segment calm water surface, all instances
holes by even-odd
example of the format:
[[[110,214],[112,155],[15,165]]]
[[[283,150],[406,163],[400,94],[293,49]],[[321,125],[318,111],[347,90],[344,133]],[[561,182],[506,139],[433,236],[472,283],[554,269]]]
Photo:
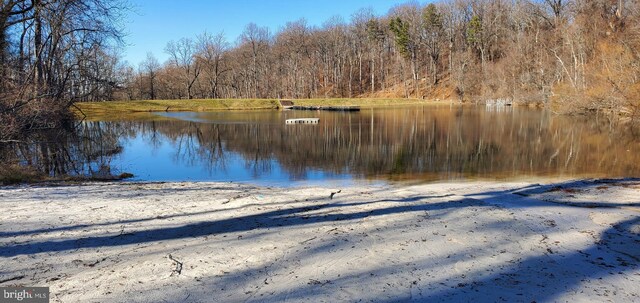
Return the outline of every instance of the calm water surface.
[[[343,113],[304,111],[246,111],[238,112],[150,114],[144,117],[109,117],[108,121],[82,122],[78,133],[42,143],[4,148],[4,158],[11,157],[25,163],[37,164],[52,175],[61,173],[84,174],[107,170],[113,173],[128,172],[135,174],[135,180],[156,181],[237,181],[285,185],[294,182],[335,182],[403,180],[429,181],[490,179],[508,180],[546,177],[640,177],[640,135],[626,126],[612,126],[606,119],[555,116],[539,110],[466,106],[427,106],[377,109],[367,109],[354,113]],[[285,118],[320,117],[318,125],[284,125]]]

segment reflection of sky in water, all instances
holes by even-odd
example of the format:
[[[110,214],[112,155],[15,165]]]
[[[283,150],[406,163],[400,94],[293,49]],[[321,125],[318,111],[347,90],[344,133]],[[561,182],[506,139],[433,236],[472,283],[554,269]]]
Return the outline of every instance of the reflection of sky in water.
[[[294,185],[319,183],[339,186],[361,182],[473,180],[481,179],[502,180],[517,180],[534,177],[590,178],[609,177],[640,177],[640,135],[624,126],[615,127],[592,118],[554,116],[544,112],[522,108],[505,108],[465,106],[405,107],[363,110],[355,113],[343,113],[315,111],[242,111],[200,113],[161,113],[138,120],[87,122],[78,131],[82,140],[69,139],[47,145],[45,151],[31,147],[24,159],[40,161],[47,172],[74,172],[89,164],[95,170],[105,164],[113,173],[130,172],[139,181],[226,181],[281,185]],[[286,118],[318,117],[321,123],[313,125],[285,125]],[[55,160],[39,160],[42,155],[55,155]],[[78,160],[71,162],[65,155]]]
[[[348,174],[334,174],[315,169],[306,169],[302,175],[294,175],[282,169],[277,160],[262,161],[258,164],[250,163],[241,155],[232,151],[224,150],[224,160],[216,161],[216,163],[207,163],[205,159],[197,157],[195,162],[181,158],[178,154],[178,145],[160,134],[156,145],[139,133],[134,138],[120,140],[124,150],[112,160],[112,168],[117,171],[134,173],[135,177],[132,181],[221,181],[248,182],[268,185],[272,184],[283,185],[293,182],[297,185],[317,183],[343,185],[354,183],[353,177]]]
[[[209,112],[159,112],[154,115],[165,117],[173,118],[185,121],[201,123],[229,124],[246,124],[250,122],[246,121],[239,119],[226,120],[222,118],[231,116],[232,117],[239,115],[237,112],[233,113]],[[264,111],[256,111],[258,114],[265,113]],[[240,115],[244,114],[244,112],[240,112]]]

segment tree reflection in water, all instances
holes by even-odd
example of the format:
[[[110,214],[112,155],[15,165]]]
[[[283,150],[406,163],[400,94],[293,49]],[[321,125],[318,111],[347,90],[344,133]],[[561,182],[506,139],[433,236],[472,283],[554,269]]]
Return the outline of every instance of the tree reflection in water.
[[[613,177],[626,176],[640,176],[640,157],[637,152],[640,145],[637,133],[624,126],[616,126],[595,117],[573,118],[553,116],[540,111],[518,109],[496,110],[472,107],[416,107],[362,111],[358,113],[283,112],[187,114],[183,117],[198,116],[197,120],[189,118],[182,120],[159,117],[154,121],[83,122],[74,133],[43,134],[29,142],[2,146],[2,157],[33,165],[50,175],[94,173],[102,167],[109,167],[118,156],[135,172],[140,169],[135,160],[141,157],[151,157],[164,146],[171,150],[171,157],[158,156],[155,161],[172,161],[176,167],[195,167],[193,179],[220,180],[240,169],[252,179],[305,180],[311,172],[320,172],[325,178],[346,174],[351,178],[409,180],[446,180],[466,178],[508,179],[529,176]],[[305,116],[321,117],[319,125],[284,125],[284,118]],[[128,149],[128,144],[135,140],[146,148]],[[182,114],[172,114],[174,118],[180,118]]]
[[[89,176],[101,174],[109,174],[112,158],[124,151],[119,141],[125,138],[135,136],[135,131],[126,124],[117,124],[105,122],[82,123],[76,130],[61,130],[45,131],[33,134],[29,137],[19,141],[0,145],[0,158],[2,165],[12,165],[16,164],[30,166],[49,176]]]

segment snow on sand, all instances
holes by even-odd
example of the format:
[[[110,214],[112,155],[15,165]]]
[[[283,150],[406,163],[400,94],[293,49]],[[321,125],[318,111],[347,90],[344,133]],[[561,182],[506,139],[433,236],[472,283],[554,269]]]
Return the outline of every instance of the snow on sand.
[[[411,185],[358,185],[342,188],[271,188],[229,183],[116,183],[39,187],[0,187],[0,286],[51,286],[52,302],[127,302],[348,301],[398,302],[403,301],[545,302],[549,301],[590,302],[594,301],[639,302],[640,294],[640,182],[636,180],[551,183],[547,184],[482,182]]]

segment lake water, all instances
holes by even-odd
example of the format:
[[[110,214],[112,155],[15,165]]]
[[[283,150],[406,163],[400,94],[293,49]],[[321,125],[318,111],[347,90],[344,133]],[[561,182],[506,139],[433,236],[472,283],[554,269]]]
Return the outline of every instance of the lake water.
[[[432,181],[492,179],[507,180],[536,178],[575,177],[640,177],[640,135],[624,125],[612,126],[605,118],[556,116],[543,111],[516,107],[454,106],[423,106],[375,109],[363,109],[359,112],[345,113],[310,111],[247,111],[204,113],[162,113],[128,117],[110,117],[104,121],[82,122],[76,133],[45,140],[36,144],[5,146],[3,157],[37,165],[50,174],[88,174],[106,170],[112,173],[128,172],[135,175],[134,180],[151,181],[233,181],[284,185],[301,182],[382,182],[391,180]],[[319,117],[321,122],[315,125],[285,125],[285,118]]]

